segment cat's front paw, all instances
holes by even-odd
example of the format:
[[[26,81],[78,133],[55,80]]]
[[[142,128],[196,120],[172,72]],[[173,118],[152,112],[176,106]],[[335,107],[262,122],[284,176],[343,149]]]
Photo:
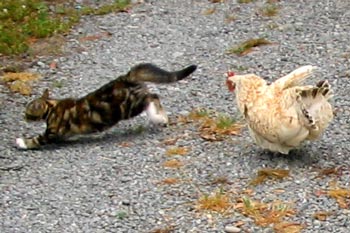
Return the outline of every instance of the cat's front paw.
[[[27,145],[26,144],[24,139],[22,138],[16,138],[16,144],[18,148],[23,149],[28,149]]]

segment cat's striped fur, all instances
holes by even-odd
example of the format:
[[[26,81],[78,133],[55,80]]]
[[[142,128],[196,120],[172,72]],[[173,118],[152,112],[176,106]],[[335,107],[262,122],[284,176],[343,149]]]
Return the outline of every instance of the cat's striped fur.
[[[25,111],[25,115],[26,119],[35,121],[42,120],[46,120],[46,129],[44,133],[32,138],[17,138],[16,143],[19,148],[26,149],[36,149],[43,145],[52,143],[58,140],[63,140],[74,135],[91,133],[105,130],[113,126],[121,120],[129,119],[136,116],[145,111],[152,122],[160,124],[168,124],[168,119],[167,114],[163,109],[158,95],[149,92],[144,82],[165,83],[175,82],[188,76],[196,70],[196,65],[191,65],[184,69],[173,72],[169,72],[149,63],[137,65],[131,68],[129,72],[106,84],[97,90],[79,99],[68,98],[64,99],[51,99],[47,89],[41,97],[35,99],[28,104]]]

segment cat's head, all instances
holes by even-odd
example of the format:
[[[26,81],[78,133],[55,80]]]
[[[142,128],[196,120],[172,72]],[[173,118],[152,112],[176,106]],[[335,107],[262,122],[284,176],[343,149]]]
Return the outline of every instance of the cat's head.
[[[49,91],[47,88],[43,93],[41,97],[35,99],[28,103],[25,110],[25,119],[27,120],[34,121],[38,121],[46,118],[48,112],[50,107],[49,100]]]

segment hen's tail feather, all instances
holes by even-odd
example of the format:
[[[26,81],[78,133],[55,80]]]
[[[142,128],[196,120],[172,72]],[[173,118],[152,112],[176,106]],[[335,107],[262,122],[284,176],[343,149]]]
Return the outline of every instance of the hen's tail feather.
[[[318,82],[315,87],[309,89],[305,89],[300,91],[300,96],[303,98],[311,97],[312,99],[316,98],[320,95],[321,95],[325,98],[328,99],[330,98],[332,93],[331,88],[327,80],[323,80],[319,82]]]
[[[327,80],[323,80],[319,82],[318,82],[315,87],[314,87],[307,89],[300,90],[297,97],[298,102],[300,103],[302,115],[303,114],[307,120],[310,127],[314,129],[317,129],[316,122],[313,116],[313,112],[317,109],[318,104],[323,100],[326,99],[326,100],[330,98],[332,92],[330,88],[331,88]]]
[[[332,95],[333,94],[331,89],[331,85],[329,84],[327,80],[323,80],[319,82],[315,86],[319,88],[319,91],[318,92],[319,92],[327,99],[329,99]],[[317,92],[316,93],[315,95],[317,95]]]

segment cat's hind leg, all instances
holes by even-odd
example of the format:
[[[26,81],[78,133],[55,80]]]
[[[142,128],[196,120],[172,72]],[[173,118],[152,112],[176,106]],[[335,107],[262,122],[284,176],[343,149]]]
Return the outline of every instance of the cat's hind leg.
[[[146,108],[146,113],[152,123],[162,125],[167,125],[168,123],[168,117],[160,102],[159,97],[155,94],[151,94],[153,95],[150,95],[147,101],[148,101]]]

